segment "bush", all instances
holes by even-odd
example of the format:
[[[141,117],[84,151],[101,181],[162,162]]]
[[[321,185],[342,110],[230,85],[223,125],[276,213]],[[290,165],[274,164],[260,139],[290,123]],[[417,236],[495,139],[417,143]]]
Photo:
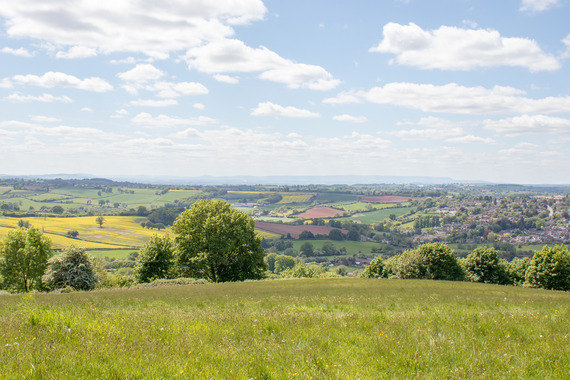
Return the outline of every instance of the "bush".
[[[405,251],[390,263],[390,273],[394,276],[399,278],[462,281],[464,278],[464,272],[453,252],[453,250],[446,245],[441,243],[428,243],[420,246],[414,249]]]
[[[507,270],[510,278],[513,285],[520,285],[524,284],[526,277],[526,272],[531,263],[531,259],[527,257],[523,258],[513,258],[513,260],[507,264]]]
[[[378,278],[382,277],[384,269],[384,263],[381,257],[377,255],[365,269],[361,272],[360,277],[369,278]]]
[[[85,248],[71,246],[61,253],[49,259],[46,271],[42,279],[46,286],[52,289],[58,289],[67,287],[71,287],[76,290],[90,290],[94,289],[97,283],[93,262],[91,257],[86,253]]]
[[[466,277],[469,281],[498,284],[507,284],[511,283],[507,270],[507,265],[505,261],[500,259],[497,252],[494,248],[482,247],[477,248],[462,261],[462,263],[466,273]]]
[[[570,291],[570,253],[566,247],[562,245],[551,247],[545,245],[541,251],[535,252],[529,267],[526,272],[526,284],[535,287],[539,287],[547,289]]]
[[[154,235],[144,246],[140,251],[136,263],[135,274],[139,282],[149,282],[155,279],[165,279],[171,277],[173,265],[174,265],[174,247],[172,242],[168,235],[162,237]]]

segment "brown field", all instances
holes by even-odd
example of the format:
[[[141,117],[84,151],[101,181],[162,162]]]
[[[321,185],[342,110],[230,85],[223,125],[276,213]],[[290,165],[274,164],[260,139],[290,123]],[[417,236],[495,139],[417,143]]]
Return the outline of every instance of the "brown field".
[[[365,196],[361,198],[360,197],[360,202],[369,203],[395,203],[406,202],[410,199],[412,199],[410,197],[398,196]]]
[[[324,235],[328,235],[333,228],[325,226],[305,225],[293,225],[274,223],[256,221],[256,228],[285,236],[289,234],[294,238],[298,238],[300,233],[304,231],[309,231],[316,235],[319,234]],[[342,232],[346,234],[349,231],[341,229]]]
[[[343,216],[343,210],[327,207],[314,207],[309,209],[304,212],[297,215],[298,217],[307,218],[329,218],[337,216]]]

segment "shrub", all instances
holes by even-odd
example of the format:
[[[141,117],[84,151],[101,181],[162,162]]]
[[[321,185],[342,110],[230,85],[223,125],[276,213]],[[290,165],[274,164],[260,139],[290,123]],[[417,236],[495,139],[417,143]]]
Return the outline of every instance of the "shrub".
[[[494,248],[484,247],[477,248],[462,261],[466,273],[466,277],[469,281],[478,282],[500,284],[507,284],[511,283],[506,267],[508,266],[505,261],[500,259],[497,252]]]
[[[460,281],[464,279],[464,272],[454,254],[452,249],[445,244],[439,243],[428,243],[420,246],[414,249],[405,251],[394,260],[396,261],[390,263],[390,271],[396,278],[405,278]]]
[[[541,251],[535,252],[529,267],[526,273],[526,283],[533,287],[541,287],[547,289],[561,290],[570,291],[570,253],[566,247],[562,245],[551,247],[545,245]]]
[[[163,237],[154,235],[144,246],[140,251],[136,263],[135,274],[139,282],[149,282],[155,279],[165,279],[171,277],[172,268],[174,263],[174,249],[172,241],[167,235]]]
[[[76,290],[90,290],[94,289],[97,283],[93,262],[91,257],[86,253],[85,248],[71,246],[61,253],[49,259],[46,271],[42,279],[46,286],[52,289],[71,287]]]
[[[384,264],[383,260],[380,256],[376,256],[371,262],[361,273],[360,276],[366,278],[379,278],[383,276]]]
[[[527,257],[521,259],[515,257],[512,261],[507,264],[507,269],[510,280],[513,285],[520,285],[524,284],[526,276],[526,272],[531,263],[531,259]]]

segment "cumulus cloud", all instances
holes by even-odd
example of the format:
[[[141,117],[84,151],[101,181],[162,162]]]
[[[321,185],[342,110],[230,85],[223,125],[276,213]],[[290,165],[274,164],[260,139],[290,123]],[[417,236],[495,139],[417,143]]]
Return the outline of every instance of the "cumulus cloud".
[[[296,63],[282,57],[263,46],[256,48],[249,47],[239,40],[233,39],[224,39],[205,45],[187,50],[186,60],[190,69],[212,74],[218,74],[226,72],[260,72],[259,78],[285,84],[290,88],[305,88],[313,90],[328,90],[337,86],[340,82],[320,66]]]
[[[5,47],[0,50],[0,52],[7,54],[10,54],[16,56],[29,58],[34,56],[34,54],[30,52],[26,49],[24,48],[20,48],[16,49],[8,47]]]
[[[463,143],[474,143],[493,144],[497,142],[494,139],[490,138],[485,138],[477,136],[471,135],[464,135],[466,136],[462,136],[451,138],[445,140],[446,142]]]
[[[529,133],[544,134],[570,134],[570,119],[540,115],[523,115],[499,120],[484,120],[484,128],[492,131],[510,136],[516,136]]]
[[[66,96],[56,96],[49,94],[43,94],[39,96],[26,95],[16,94],[12,94],[4,98],[11,101],[20,102],[28,102],[35,101],[45,103],[61,102],[66,103],[71,103],[72,99]]]
[[[294,118],[317,118],[321,116],[319,114],[308,110],[296,108],[291,106],[286,107],[268,102],[258,103],[258,106],[252,110],[251,115],[256,116],[282,116]]]
[[[237,84],[239,83],[239,79],[240,78],[227,75],[220,74],[216,74],[213,76],[216,81],[229,84]]]
[[[57,118],[40,115],[31,115],[30,118],[31,120],[42,123],[48,123],[59,122],[62,120]]]
[[[521,11],[539,12],[547,10],[559,4],[559,0],[522,0],[520,8]]]
[[[342,114],[344,115],[339,115],[333,116],[333,120],[339,121],[341,122],[362,123],[366,122],[369,120],[364,116],[354,116],[346,114]]]
[[[166,74],[161,70],[157,69],[156,67],[151,64],[137,64],[133,69],[117,74],[118,77],[124,81],[140,83],[144,83],[162,78]]]
[[[163,107],[177,105],[178,103],[177,101],[173,99],[154,100],[150,99],[152,100],[135,100],[130,102],[130,104],[135,106],[152,107]]]
[[[72,59],[85,58],[92,57],[97,55],[97,51],[96,49],[83,46],[74,46],[65,51],[60,51],[56,53],[56,58],[67,59]]]
[[[167,6],[163,3],[140,0],[117,0],[112,2],[83,0],[74,1],[73,7],[62,7],[59,3],[40,0],[7,1],[0,9],[0,15],[7,20],[6,35],[16,38],[29,38],[47,41],[56,45],[81,46],[96,48],[104,53],[132,51],[163,58],[173,51],[179,51],[218,38],[230,36],[234,33],[232,26],[243,24],[262,19],[267,11],[261,0],[248,0],[192,1],[174,0],[169,2]]]
[[[391,62],[426,69],[459,70],[472,70],[480,67],[511,66],[524,67],[532,72],[558,70],[561,66],[558,60],[552,55],[544,53],[535,41],[530,39],[513,37],[502,37],[498,31],[487,29],[464,29],[451,26],[442,26],[435,30],[427,31],[413,23],[406,25],[394,23],[387,23],[383,29],[383,39],[380,44],[370,49],[371,52],[393,53],[397,57]]]
[[[214,123],[216,122],[216,120],[208,117],[202,116],[195,118],[183,118],[173,117],[162,114],[155,117],[148,113],[143,112],[135,116],[132,120],[133,124],[151,128],[165,128],[182,126],[193,125],[204,125]]]
[[[113,88],[110,84],[101,78],[95,77],[80,79],[74,76],[59,72],[48,72],[41,76],[33,75],[17,75],[12,77],[11,81],[21,85],[33,85],[47,88],[60,87],[65,87],[97,92],[106,92],[112,90]]]
[[[481,86],[473,87],[461,86],[455,83],[438,86],[430,84],[420,84],[401,82],[394,82],[381,87],[374,87],[367,91],[354,91],[341,93],[336,97],[325,99],[324,103],[335,104],[366,102],[399,106],[431,112],[462,114],[530,113],[562,113],[570,109],[570,97],[566,96],[535,99],[525,97],[525,91],[511,87],[501,86],[495,86],[489,89]]]

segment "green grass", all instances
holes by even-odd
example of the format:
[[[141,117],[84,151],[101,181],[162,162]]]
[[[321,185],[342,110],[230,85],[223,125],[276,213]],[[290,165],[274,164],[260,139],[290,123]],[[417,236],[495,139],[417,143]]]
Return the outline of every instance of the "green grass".
[[[302,244],[309,242],[313,245],[314,249],[320,249],[326,241],[327,242],[332,243],[335,247],[335,248],[339,249],[344,247],[347,251],[347,255],[357,255],[362,254],[370,257],[372,248],[379,246],[379,244],[374,242],[369,242],[351,241],[347,240],[343,241],[323,240],[293,240],[293,248],[298,252]]]
[[[381,209],[381,210],[366,212],[359,213],[345,218],[340,218],[340,220],[348,220],[362,223],[367,224],[372,224],[377,223],[383,220],[388,218],[390,214],[394,214],[398,217],[403,215],[409,212],[413,207],[401,207],[399,208]]]
[[[416,378],[429,379],[493,378],[556,379],[568,378],[570,371],[570,293],[468,283],[401,280],[321,279],[317,280],[284,280],[103,291],[87,293],[11,296],[0,296],[0,372],[3,378],[33,379],[74,378],[158,379],[162,378],[211,379],[342,379]]]
[[[109,249],[95,249],[91,250],[88,250],[88,253],[93,256],[99,258],[104,258],[106,257],[116,259],[122,259],[126,258],[133,252],[138,252],[138,249],[121,249],[117,250]]]

